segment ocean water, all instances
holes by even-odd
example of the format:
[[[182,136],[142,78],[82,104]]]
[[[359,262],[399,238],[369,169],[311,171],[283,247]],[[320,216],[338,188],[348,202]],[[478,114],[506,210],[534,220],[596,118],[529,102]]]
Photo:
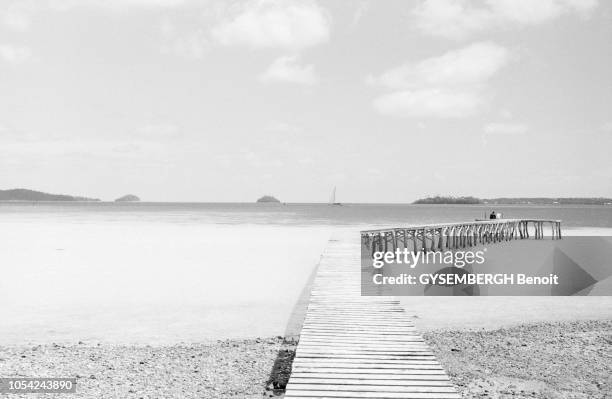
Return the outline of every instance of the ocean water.
[[[504,205],[416,205],[394,204],[345,204],[341,206],[330,206],[326,204],[289,204],[221,203],[65,203],[20,203],[0,202],[0,214],[3,220],[34,221],[44,218],[51,218],[85,223],[95,221],[114,222],[131,221],[151,221],[184,224],[196,223],[200,224],[233,225],[240,224],[296,226],[369,226],[373,227],[444,222],[470,221],[476,218],[483,218],[493,210],[501,212],[508,218],[527,218],[562,219],[564,227],[612,227],[612,206],[542,206],[522,205],[518,206]]]
[[[0,344],[76,341],[138,343],[194,342],[230,338],[282,335],[286,333],[297,304],[329,238],[335,234],[352,237],[358,242],[361,229],[428,223],[463,221],[482,217],[493,208],[482,206],[381,205],[269,204],[128,203],[0,203]],[[588,206],[496,206],[507,217],[551,218],[563,220],[563,230],[584,234],[609,234],[612,229],[612,207]]]

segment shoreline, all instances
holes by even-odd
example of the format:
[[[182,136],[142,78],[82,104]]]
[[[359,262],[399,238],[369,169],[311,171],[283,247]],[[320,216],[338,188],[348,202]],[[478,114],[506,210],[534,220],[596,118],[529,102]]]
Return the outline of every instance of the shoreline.
[[[0,374],[4,377],[19,377],[52,376],[77,378],[77,391],[80,397],[93,398],[160,396],[174,398],[248,398],[281,397],[288,377],[296,343],[279,337],[241,340],[220,340],[213,343],[162,345],[117,345],[101,343],[86,343],[0,346]],[[502,398],[605,398],[612,394],[612,320],[535,323],[492,330],[435,330],[424,332],[424,338],[432,347],[437,357],[465,398],[497,397]]]

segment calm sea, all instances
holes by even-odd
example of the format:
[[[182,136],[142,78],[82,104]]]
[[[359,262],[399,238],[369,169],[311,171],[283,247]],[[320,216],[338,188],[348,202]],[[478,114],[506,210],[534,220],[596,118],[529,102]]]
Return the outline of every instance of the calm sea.
[[[496,205],[414,205],[392,204],[345,204],[341,206],[330,206],[326,204],[283,204],[206,203],[5,203],[0,203],[0,214],[2,218],[18,219],[23,221],[49,217],[82,222],[98,220],[111,221],[153,221],[178,223],[237,224],[256,224],[293,226],[316,225],[339,226],[387,226],[443,222],[468,221],[485,216],[493,210],[501,212],[508,218],[525,218],[562,219],[564,227],[612,227],[612,206],[538,206],[524,205],[518,206]]]
[[[370,205],[354,204],[335,206],[320,204],[104,203],[0,203],[0,344],[13,344],[68,341],[142,343],[190,342],[229,338],[281,335],[285,333],[296,305],[329,238],[339,232],[359,241],[359,229],[427,223],[464,221],[482,217],[494,208],[487,206]],[[595,233],[612,229],[612,207],[590,206],[498,206],[494,209],[511,218],[550,218],[563,220],[564,229]]]

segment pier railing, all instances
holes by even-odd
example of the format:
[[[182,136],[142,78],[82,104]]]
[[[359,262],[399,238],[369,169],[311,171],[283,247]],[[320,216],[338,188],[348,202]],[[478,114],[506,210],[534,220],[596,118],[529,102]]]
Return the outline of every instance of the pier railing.
[[[475,245],[495,243],[519,239],[529,239],[533,235],[533,239],[545,239],[545,226],[549,224],[552,239],[561,239],[561,220],[529,219],[493,219],[480,221],[453,223],[419,225],[397,228],[370,230],[361,231],[361,241],[371,252],[395,250],[397,248],[412,248],[413,252],[442,251],[470,247]]]

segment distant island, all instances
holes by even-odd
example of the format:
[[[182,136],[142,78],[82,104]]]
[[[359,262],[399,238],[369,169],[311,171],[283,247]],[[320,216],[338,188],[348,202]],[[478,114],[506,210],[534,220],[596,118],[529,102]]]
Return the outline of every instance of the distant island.
[[[486,199],[480,199],[475,197],[469,196],[453,197],[455,196],[436,196],[421,199],[414,201],[413,204],[480,204],[503,205],[518,205],[522,204],[541,205],[612,205],[612,198],[608,198],[596,197],[598,198],[582,197],[552,198],[546,197],[520,197],[514,198],[506,197]]]
[[[434,197],[429,197],[417,200],[412,203],[415,204],[479,204],[484,203],[479,199],[471,196],[463,197],[465,196],[460,197],[446,196],[436,196]]]
[[[59,194],[52,194],[26,189],[10,189],[8,190],[0,190],[0,201],[25,201],[29,202],[46,201],[101,201],[98,199]]]
[[[129,194],[128,194],[113,200],[116,202],[139,202],[140,200],[140,198],[135,195]]]
[[[489,204],[523,204],[546,205],[556,204],[567,205],[612,205],[612,198],[594,197],[595,198],[587,197],[574,197],[558,198],[536,197],[531,198],[529,197],[518,197],[516,198],[502,198],[484,199],[482,203]]]
[[[260,203],[280,203],[280,201],[276,198],[272,196],[268,195],[264,195],[255,202]]]

